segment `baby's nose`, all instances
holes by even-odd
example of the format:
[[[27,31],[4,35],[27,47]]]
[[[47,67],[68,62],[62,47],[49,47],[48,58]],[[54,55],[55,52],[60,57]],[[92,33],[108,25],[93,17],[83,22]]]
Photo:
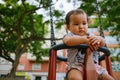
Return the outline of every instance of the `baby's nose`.
[[[79,28],[83,28],[83,25],[79,25]]]

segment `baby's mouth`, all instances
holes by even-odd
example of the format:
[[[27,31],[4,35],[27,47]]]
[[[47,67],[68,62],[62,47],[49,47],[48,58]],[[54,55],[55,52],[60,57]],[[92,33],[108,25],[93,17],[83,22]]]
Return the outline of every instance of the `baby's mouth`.
[[[79,32],[85,32],[83,30],[79,30]]]

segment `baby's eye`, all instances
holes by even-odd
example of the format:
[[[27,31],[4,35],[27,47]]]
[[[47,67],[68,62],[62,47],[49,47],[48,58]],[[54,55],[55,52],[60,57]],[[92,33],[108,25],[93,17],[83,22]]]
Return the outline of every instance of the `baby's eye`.
[[[83,23],[83,25],[86,25],[86,23]]]
[[[76,25],[80,25],[78,24],[73,24]]]

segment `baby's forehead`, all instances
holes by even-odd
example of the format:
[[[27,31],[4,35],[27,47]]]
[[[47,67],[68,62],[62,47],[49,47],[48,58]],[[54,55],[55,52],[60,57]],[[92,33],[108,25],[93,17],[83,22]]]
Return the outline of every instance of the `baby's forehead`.
[[[86,22],[87,22],[87,19],[86,15],[80,14],[76,14],[78,15],[75,14],[73,15],[71,15],[70,20],[70,22],[79,23],[83,22],[81,23]]]
[[[72,14],[70,17],[70,19],[87,19],[87,15],[83,14]]]

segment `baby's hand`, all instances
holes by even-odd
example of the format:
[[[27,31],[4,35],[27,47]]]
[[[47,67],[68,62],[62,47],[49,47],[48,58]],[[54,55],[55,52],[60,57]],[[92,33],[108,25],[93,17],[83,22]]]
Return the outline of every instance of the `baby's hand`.
[[[90,49],[95,51],[99,48],[100,40],[97,36],[88,36],[89,42],[89,47],[92,48]]]
[[[94,36],[89,36],[88,40],[89,38],[89,44],[94,45],[99,45],[101,41],[102,40],[98,38],[100,37]]]

